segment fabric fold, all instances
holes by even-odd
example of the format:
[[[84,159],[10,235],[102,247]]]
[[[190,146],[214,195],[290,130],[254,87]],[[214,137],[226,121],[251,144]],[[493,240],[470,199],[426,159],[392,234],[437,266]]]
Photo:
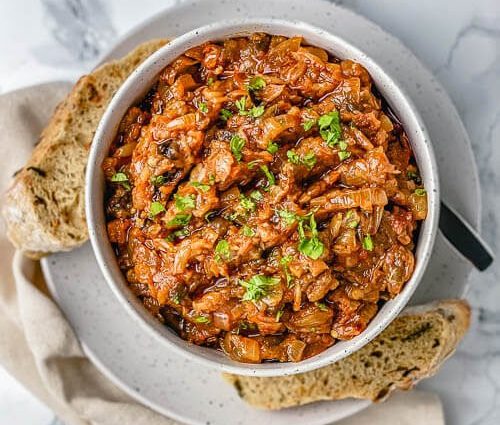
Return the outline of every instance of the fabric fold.
[[[109,380],[85,355],[75,333],[47,289],[38,263],[25,258],[14,250],[7,240],[5,229],[2,222],[0,228],[0,347],[0,363],[40,400],[48,405],[67,425],[173,425],[177,423],[157,413],[133,399]],[[15,170],[25,162],[55,106],[69,88],[69,84],[64,82],[39,85],[0,96],[0,156],[3,160],[0,170],[0,193],[5,191]],[[384,404],[371,407],[355,416],[340,422],[341,425],[444,425],[441,403],[436,395],[416,391],[406,394],[397,394]]]

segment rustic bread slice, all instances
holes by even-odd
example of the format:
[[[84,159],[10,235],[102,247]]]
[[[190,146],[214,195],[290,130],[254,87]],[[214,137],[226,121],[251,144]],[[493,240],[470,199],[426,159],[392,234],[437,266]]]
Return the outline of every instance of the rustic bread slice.
[[[284,377],[264,378],[224,375],[235,387],[242,399],[254,406],[267,409],[279,409],[322,400],[337,400],[351,397],[379,401],[383,399],[396,389],[409,390],[420,380],[433,375],[444,361],[451,355],[469,327],[470,309],[466,301],[447,300],[418,307],[408,308],[383,332],[374,340],[358,351],[346,358],[329,366],[310,372]]]
[[[83,244],[88,239],[84,208],[84,176],[89,148],[96,128],[107,105],[116,91],[132,71],[145,59],[168,41],[159,39],[149,41],[141,45],[122,59],[105,64],[80,79],[66,98],[59,104],[26,165],[15,177],[12,185],[5,195],[2,207],[7,226],[8,237],[16,247],[32,258],[39,258],[46,253],[69,250]]]

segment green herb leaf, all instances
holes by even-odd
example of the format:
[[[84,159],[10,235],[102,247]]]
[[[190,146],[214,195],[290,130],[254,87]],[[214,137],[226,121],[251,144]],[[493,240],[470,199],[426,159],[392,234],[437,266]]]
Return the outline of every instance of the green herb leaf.
[[[251,108],[248,112],[248,114],[254,118],[257,118],[263,115],[265,111],[265,109],[263,105],[259,105],[261,106],[255,106]]]
[[[309,169],[312,169],[316,163],[317,161],[315,154],[312,152],[307,152],[301,159],[302,163]]]
[[[284,269],[286,278],[287,286],[290,287],[293,280],[293,278],[290,272],[289,267],[289,263],[292,261],[293,257],[289,255],[285,256],[280,259],[280,263]]]
[[[418,189],[415,189],[414,193],[418,196],[425,196],[426,194],[426,190],[421,188],[416,188]]]
[[[275,185],[275,178],[273,174],[266,165],[263,165],[259,167],[265,175],[268,181],[269,185],[270,186]]]
[[[315,260],[319,258],[322,254],[324,250],[324,246],[322,242],[316,236],[309,239],[303,239],[299,244],[298,248],[300,252]]]
[[[209,191],[210,189],[210,185],[201,183],[199,182],[194,181],[189,183],[196,188],[205,193]]]
[[[365,235],[367,236],[364,236],[362,243],[363,248],[368,251],[372,251],[374,247],[373,241],[370,235]]]
[[[177,208],[180,211],[184,211],[188,209],[193,209],[195,206],[195,196],[193,195],[181,196],[177,194],[174,195],[176,209]]]
[[[348,151],[339,151],[338,154],[340,160],[343,161],[351,156],[351,153]]]
[[[338,142],[339,149],[342,151],[345,151],[347,149],[348,145],[346,142],[341,140],[341,141]]]
[[[357,215],[354,210],[349,210],[346,215],[346,225],[350,228],[354,229],[355,228],[359,225],[359,220]]]
[[[194,317],[195,322],[203,324],[207,324],[210,323],[210,319],[204,316],[199,316],[195,318]]]
[[[121,184],[126,190],[131,190],[131,188],[129,180],[126,174],[122,172],[116,172],[111,178],[112,182]]]
[[[227,121],[228,119],[232,117],[233,113],[230,110],[222,108],[220,112],[220,116],[223,121]]]
[[[256,232],[250,227],[246,225],[244,225],[242,229],[242,231],[243,235],[247,237],[251,237],[255,236]]]
[[[256,201],[259,201],[263,199],[263,197],[262,193],[257,190],[255,190],[251,192],[249,196],[250,196],[250,198]]]
[[[283,219],[284,223],[288,226],[292,225],[294,222],[299,220],[299,218],[296,213],[286,210],[277,210],[279,217]]]
[[[167,178],[162,175],[158,175],[160,176],[152,176],[150,179],[151,184],[152,184],[157,187],[161,186],[168,182]]]
[[[309,221],[309,226],[311,233],[311,238],[306,238],[305,233],[303,227],[302,221],[299,222],[299,235],[300,241],[298,246],[298,250],[305,255],[315,260],[319,258],[323,254],[324,248],[324,244],[319,240],[316,222],[313,214],[311,213]]]
[[[320,302],[316,302],[316,306],[322,311],[328,311],[328,306],[327,308],[326,304]]]
[[[207,86],[210,87],[213,85],[214,81],[213,77],[209,77],[207,80]]]
[[[160,213],[165,211],[165,207],[159,202],[155,201],[151,203],[149,208],[150,214],[150,216],[153,217],[159,214]]]
[[[176,216],[166,224],[169,227],[183,227],[189,224],[190,220],[191,220],[192,216],[191,214],[176,214]]]
[[[248,89],[252,91],[255,91],[263,89],[266,85],[266,83],[264,79],[262,77],[258,76],[254,76],[250,81],[248,85]]]
[[[189,231],[186,229],[179,229],[169,234],[167,238],[165,239],[170,242],[171,242],[180,237],[188,236],[189,235]]]
[[[246,287],[246,292],[242,298],[242,300],[247,301],[257,301],[266,296],[273,286],[279,284],[280,280],[278,277],[274,277],[262,275],[256,275],[251,278],[248,282],[240,280],[239,282],[245,289]]]
[[[312,119],[305,121],[302,125],[305,131],[308,131],[315,125],[316,121]]]
[[[248,113],[248,111],[246,111],[246,97],[244,96],[235,102],[235,106],[236,106],[240,115],[247,115]]]
[[[300,165],[300,156],[295,152],[291,150],[288,150],[287,153],[287,157],[290,163],[297,165]]]
[[[230,148],[234,156],[237,160],[238,162],[241,161],[242,157],[242,150],[246,142],[243,138],[236,134],[232,136],[230,143]]]
[[[340,117],[338,111],[333,111],[329,113],[321,116],[318,121],[321,136],[325,141],[329,147],[333,147],[340,140],[341,134]]]
[[[318,161],[317,160],[314,153],[313,152],[309,152],[305,154],[305,155],[301,157],[295,152],[291,150],[287,151],[287,157],[290,162],[297,165],[303,165],[307,167],[308,169],[312,169],[316,163]]]
[[[224,240],[220,240],[216,246],[215,251],[215,257],[216,261],[220,261],[222,260],[226,261],[230,259],[231,255],[230,247],[228,241]]]
[[[253,169],[259,162],[260,164],[260,160],[254,160],[252,161],[251,161],[247,163],[247,167],[250,169]]]
[[[243,194],[241,194],[240,197],[240,205],[246,210],[250,211],[254,211],[256,207],[256,205],[254,201],[251,198],[247,197]]]
[[[277,311],[275,319],[276,319],[276,322],[279,322],[284,312],[284,311],[285,310],[281,309]]]
[[[204,102],[199,102],[198,105],[198,109],[203,113],[207,113],[208,111],[208,107],[206,103]]]
[[[278,151],[279,147],[279,145],[278,144],[274,142],[270,142],[267,147],[267,151],[272,154],[276,153]]]

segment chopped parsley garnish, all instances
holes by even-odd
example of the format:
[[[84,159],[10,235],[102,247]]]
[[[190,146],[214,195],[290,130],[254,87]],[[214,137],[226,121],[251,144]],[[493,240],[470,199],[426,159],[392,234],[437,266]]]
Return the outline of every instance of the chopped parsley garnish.
[[[283,219],[284,223],[288,226],[292,225],[294,222],[299,220],[299,218],[296,213],[286,210],[277,210],[279,217]]]
[[[242,153],[241,152],[245,144],[245,139],[236,134],[232,136],[230,143],[230,147],[231,151],[238,162],[241,161],[242,157]]]
[[[168,182],[168,180],[165,176],[161,175],[157,176],[152,176],[150,179],[151,184],[152,184],[157,187],[161,186]]]
[[[253,117],[253,118],[257,118],[263,115],[265,110],[264,106],[262,105],[258,106],[254,106],[248,110],[246,110],[246,97],[243,97],[238,100],[235,103],[236,106],[240,115],[245,116],[249,115]]]
[[[241,194],[240,197],[240,205],[246,210],[250,211],[254,211],[256,207],[256,205],[254,201],[251,198],[247,197],[243,194]]]
[[[184,211],[188,209],[193,209],[195,206],[195,196],[193,195],[181,196],[177,194],[174,195],[176,209],[177,208],[180,211]]]
[[[372,251],[374,247],[373,241],[370,235],[365,235],[367,236],[364,236],[362,243],[363,248],[368,251]]]
[[[257,301],[266,296],[272,288],[272,287],[280,283],[280,279],[276,277],[262,275],[256,275],[251,278],[248,282],[241,280],[239,281],[240,285],[246,288],[246,292],[242,298],[243,301]]]
[[[316,121],[312,119],[305,121],[302,125],[305,131],[308,131],[315,125]]]
[[[214,81],[213,77],[209,77],[207,80],[207,86],[209,87],[213,85]]]
[[[255,106],[251,108],[248,112],[248,114],[254,118],[257,118],[263,115],[265,111],[265,109],[263,105],[259,105],[261,106]]]
[[[250,196],[250,198],[256,201],[259,201],[263,199],[263,197],[262,193],[257,190],[255,190],[251,192],[249,196]]]
[[[359,225],[359,221],[356,219],[355,214],[353,210],[349,210],[346,215],[346,223],[347,227],[354,229],[355,228]]]
[[[303,254],[315,260],[319,258],[323,254],[324,248],[324,244],[319,240],[316,222],[313,214],[310,214],[309,223],[309,229],[311,233],[311,237],[307,238],[305,235],[303,220],[300,220],[298,229],[300,241],[298,246],[298,250]]]
[[[327,308],[326,304],[320,302],[316,302],[316,306],[322,311],[328,311],[328,306]]]
[[[274,142],[270,142],[267,147],[267,151],[272,154],[276,153],[278,151],[279,147],[279,145],[278,144]]]
[[[333,147],[340,140],[341,134],[340,117],[338,111],[333,111],[329,113],[324,115],[319,118],[318,123],[319,128],[321,137],[323,138],[329,147]]]
[[[273,174],[266,165],[263,165],[259,167],[265,175],[268,181],[269,185],[270,186],[275,185],[275,178]]]
[[[179,229],[169,234],[167,238],[165,239],[170,242],[171,242],[178,238],[179,237],[187,236],[189,235],[189,231],[186,229]]]
[[[195,322],[203,324],[207,324],[210,323],[210,319],[204,316],[199,316],[194,318]]]
[[[288,151],[287,152],[287,157],[290,162],[296,165],[303,165],[307,167],[308,169],[312,169],[316,163],[317,161],[315,154],[313,152],[309,152],[305,154],[305,155],[301,157],[295,152],[291,150],[290,150]]]
[[[131,190],[131,188],[129,180],[126,174],[122,172],[116,172],[111,178],[111,182],[118,183],[122,185],[127,191]]]
[[[276,319],[276,322],[279,322],[284,312],[284,311],[285,310],[281,309],[277,311],[275,319]]]
[[[242,232],[244,236],[251,237],[255,236],[256,232],[250,227],[246,225],[244,225],[242,229]]]
[[[204,102],[199,102],[198,105],[198,109],[203,113],[207,113],[208,111],[208,107],[206,103]]]
[[[351,156],[351,153],[348,151],[339,151],[338,154],[340,160],[343,161]]]
[[[256,165],[261,161],[259,160],[255,160],[251,161],[247,163],[247,167],[250,169],[253,169],[255,166]]]
[[[235,102],[235,106],[236,106],[240,115],[247,115],[248,111],[246,111],[246,97],[241,97],[240,99]]]
[[[220,112],[220,116],[223,121],[227,121],[228,119],[232,117],[233,113],[230,110],[222,108]]]
[[[295,152],[291,150],[288,150],[287,153],[287,157],[290,163],[298,165],[300,164],[300,156]]]
[[[254,76],[250,81],[248,85],[248,89],[252,91],[255,91],[263,89],[266,85],[266,83],[264,79],[262,77],[258,76]]]
[[[183,227],[189,224],[190,221],[192,216],[191,214],[176,214],[176,216],[166,224],[169,227]]]
[[[149,212],[150,210],[150,216],[153,217],[159,214],[160,213],[165,211],[165,207],[159,202],[155,201],[150,204]]]
[[[191,182],[190,184],[197,189],[201,190],[203,192],[208,192],[210,189],[210,185],[201,183],[199,182],[193,181],[195,182]]]
[[[414,191],[414,193],[418,196],[425,196],[426,192],[426,190],[421,188],[419,188]]]
[[[280,259],[280,263],[283,268],[284,269],[286,278],[287,286],[290,287],[293,280],[293,278],[290,272],[289,267],[289,263],[293,260],[292,256],[288,255],[286,256],[285,256]]]
[[[228,241],[224,240],[220,240],[216,246],[215,251],[215,257],[216,261],[221,261],[221,260],[225,261],[229,260],[231,256],[230,247]]]

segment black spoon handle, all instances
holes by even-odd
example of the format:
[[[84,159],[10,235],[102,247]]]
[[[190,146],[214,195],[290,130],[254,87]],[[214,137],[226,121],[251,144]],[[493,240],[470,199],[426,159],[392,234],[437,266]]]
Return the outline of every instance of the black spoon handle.
[[[439,224],[439,228],[444,235],[453,246],[480,271],[484,271],[491,265],[494,260],[494,256],[492,251],[477,232],[455,211],[448,206],[443,202],[441,202],[441,208]]]

